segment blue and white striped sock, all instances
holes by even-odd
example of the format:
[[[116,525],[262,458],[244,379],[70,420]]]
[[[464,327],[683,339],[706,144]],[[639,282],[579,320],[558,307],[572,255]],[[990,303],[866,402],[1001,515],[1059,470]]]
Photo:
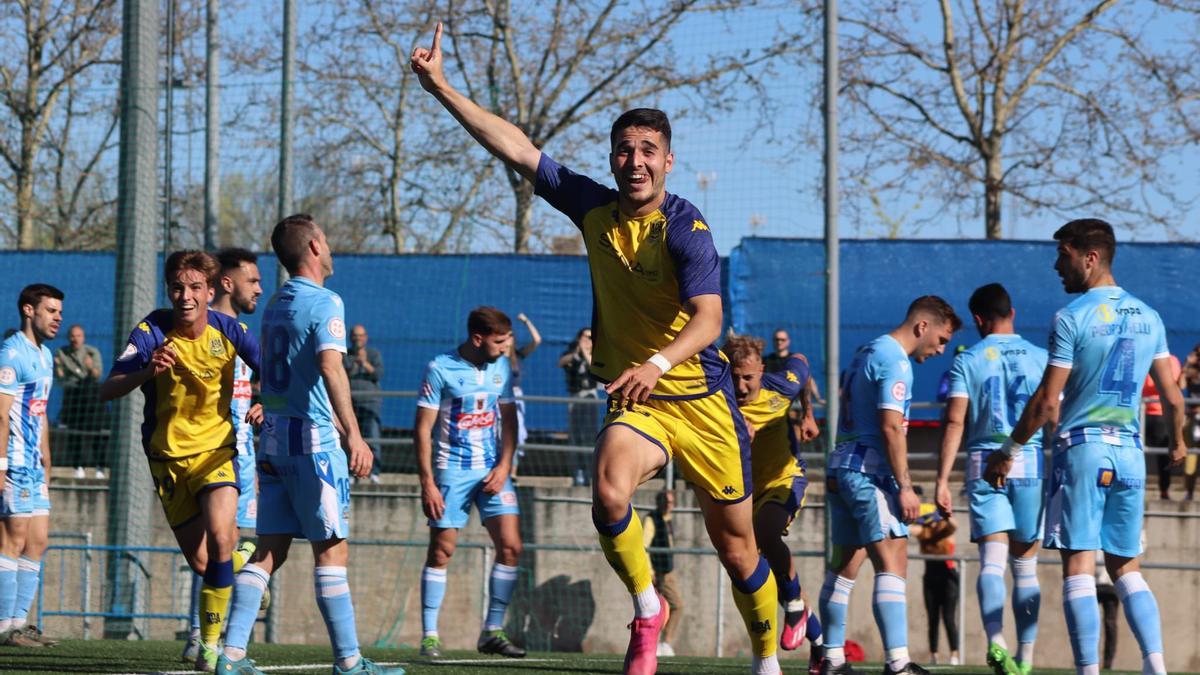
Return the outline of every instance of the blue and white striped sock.
[[[227,619],[225,642],[225,654],[235,661],[245,657],[245,651],[258,614],[263,596],[269,584],[270,576],[266,571],[254,564],[245,564],[235,578],[234,588]]]
[[[489,580],[489,602],[487,615],[484,628],[485,631],[497,631],[503,629],[504,617],[517,583],[518,577],[518,567],[494,563]]]
[[[1063,606],[1066,617],[1070,639],[1077,668],[1083,668],[1097,665],[1099,661],[1100,614],[1097,600],[1095,578],[1091,573],[1065,577],[1063,584]]]
[[[326,625],[331,641],[335,658],[343,669],[352,668],[359,660],[359,647],[357,636],[355,616],[348,579],[347,568],[343,566],[316,566],[314,570],[314,581],[317,603]]]
[[[1005,565],[1008,547],[1004,542],[984,542],[979,545],[981,568],[977,581],[977,592],[984,629],[989,643],[994,643],[1007,649],[1007,645],[1003,635],[1003,612],[1006,594],[1005,581]]]
[[[903,669],[910,662],[907,646],[906,580],[902,577],[889,573],[880,573],[875,575],[875,584],[873,594],[873,609],[876,622],[881,634],[888,664],[894,670]]]
[[[445,595],[447,570],[427,566],[423,568],[421,584],[422,618],[423,637],[438,637],[438,617]]]
[[[11,621],[15,611],[17,595],[17,587],[18,565],[17,561],[6,556],[0,555],[0,632],[8,630],[11,626]]]
[[[1041,595],[1037,572],[1037,555],[1026,558],[1011,558],[1010,562],[1014,579],[1014,586],[1012,596],[1012,606],[1017,632],[1019,646],[1018,659],[1022,664],[1032,664],[1033,645],[1037,637]]]
[[[1114,585],[1131,629],[1137,639],[1143,655],[1143,672],[1157,674],[1166,672],[1163,656],[1163,645],[1159,610],[1155,597],[1140,572],[1129,572],[1118,578]]]
[[[842,577],[830,570],[826,575],[819,600],[821,622],[824,628],[824,640],[826,648],[826,656],[830,661],[830,666],[838,666],[845,662],[844,648],[849,597],[855,584],[855,580]]]
[[[203,576],[193,572],[192,577],[191,599],[190,600],[189,611],[191,615],[191,622],[190,629],[192,633],[198,634],[200,630],[199,605],[200,601],[201,590],[203,583]]]
[[[13,628],[20,628],[26,624],[29,611],[36,596],[39,583],[41,566],[40,562],[23,556],[18,559],[17,590],[17,597],[15,610],[13,614]]]

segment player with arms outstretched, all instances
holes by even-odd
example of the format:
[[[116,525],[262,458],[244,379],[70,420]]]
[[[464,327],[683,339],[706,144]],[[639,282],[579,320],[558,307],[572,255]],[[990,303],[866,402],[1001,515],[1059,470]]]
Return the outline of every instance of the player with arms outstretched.
[[[126,350],[114,361],[110,374],[99,390],[104,401],[121,397],[140,387],[145,398],[143,442],[159,499],[184,556],[194,572],[204,577],[200,600],[200,645],[195,662],[196,670],[213,671],[217,657],[217,643],[225,617],[235,574],[252,548],[235,549],[238,538],[236,515],[239,487],[234,428],[230,405],[234,390],[234,361],[239,356],[255,371],[259,365],[259,342],[237,320],[210,310],[219,263],[204,251],[173,252],[166,260],[164,275],[172,308],[153,311],[132,330]],[[260,410],[252,411],[257,422]]]
[[[818,670],[822,659],[820,622],[806,603],[791,553],[783,538],[804,504],[808,482],[805,463],[800,456],[800,440],[789,417],[794,402],[800,402],[803,440],[812,440],[818,433],[808,398],[810,371],[807,360],[802,354],[792,353],[785,358],[782,370],[765,374],[762,340],[746,336],[731,336],[721,349],[730,360],[737,403],[752,433],[752,458],[754,525],[756,542],[770,564],[779,589],[779,602],[785,613],[780,639],[780,648],[791,651],[798,648],[806,636],[813,642],[809,663]]]
[[[237,577],[225,645],[216,666],[223,675],[257,675],[262,673],[246,655],[246,647],[272,573],[284,564],[294,537],[308,538],[313,551],[315,596],[334,649],[333,674],[404,673],[399,669],[384,669],[360,655],[347,570],[351,474],[362,479],[369,475],[373,456],[362,436],[352,409],[348,377],[342,362],[347,349],[344,307],[341,298],[323,284],[333,272],[333,259],[324,233],[308,214],[296,214],[279,221],[271,234],[272,247],[291,278],[276,291],[264,310],[262,331],[264,342],[261,388],[264,416],[258,456],[259,504],[257,525],[258,549]]]
[[[516,585],[521,547],[517,497],[510,476],[517,435],[517,421],[508,351],[513,338],[511,321],[502,311],[486,306],[474,309],[467,319],[468,339],[453,350],[437,356],[428,365],[418,398],[414,433],[423,505],[431,529],[426,564],[422,574],[423,635],[421,655],[438,657],[442,648],[436,620],[445,594],[447,568],[456,547],[458,530],[466,526],[472,507],[476,507],[496,549],[489,582],[488,612],[476,646],[479,652],[515,658],[525,657],[525,650],[510,642],[503,630],[504,615]],[[437,449],[434,457],[435,428]]]
[[[979,543],[981,570],[977,582],[977,592],[988,645],[986,659],[998,675],[1019,675],[1031,673],[1041,596],[1037,575],[1037,551],[1042,532],[1044,510],[1042,430],[1038,431],[1026,445],[1003,487],[993,487],[983,477],[986,458],[1004,442],[1040,381],[1047,361],[1047,352],[1017,335],[1014,330],[1015,309],[1004,286],[994,282],[974,290],[968,305],[982,340],[956,356],[949,375],[946,421],[936,488],[936,505],[944,515],[952,515],[949,477],[965,434],[968,457],[966,474],[972,541]],[[1003,635],[1006,555],[1014,577],[1012,602],[1019,647],[1014,661]]]
[[[53,356],[44,343],[55,337],[61,325],[64,293],[48,284],[31,284],[22,290],[17,300],[21,327],[0,345],[0,425],[0,565],[0,645],[35,648],[54,645],[58,642],[43,635],[37,627],[27,622],[28,613],[38,588],[41,558],[48,544],[50,503],[48,491],[51,462],[46,408],[53,381]]]
[[[1081,675],[1098,675],[1100,622],[1094,572],[1097,550],[1103,550],[1106,565],[1143,655],[1143,674],[1166,673],[1158,605],[1139,568],[1144,507],[1145,460],[1138,426],[1142,384],[1149,372],[1159,390],[1170,434],[1171,460],[1177,464],[1185,458],[1183,399],[1174,379],[1163,324],[1157,312],[1116,284],[1111,268],[1117,245],[1111,225],[1099,219],[1082,219],[1068,222],[1054,234],[1058,252],[1055,268],[1067,293],[1082,294],[1056,314],[1050,338],[1049,360],[1041,382],[1001,449],[989,455],[985,478],[1000,488],[1037,431],[1057,416],[1051,481],[1048,492],[1044,547],[1060,550],[1064,568],[1063,605],[1077,670]]]
[[[758,552],[752,524],[748,431],[733,395],[728,363],[714,344],[721,332],[722,316],[719,261],[708,224],[692,203],[666,192],[663,184],[674,163],[668,117],[659,110],[635,109],[620,115],[611,128],[609,159],[616,190],[568,170],[538,149],[520,129],[477,105],[452,88],[443,73],[440,23],[430,48],[415,48],[410,64],[422,84],[483,147],[532,184],[536,193],[570,218],[583,234],[593,283],[593,375],[606,382],[611,408],[595,444],[592,517],[607,559],[634,599],[634,616],[624,670],[633,674],[655,672],[657,640],[669,610],[652,586],[652,573],[640,522],[630,505],[635,490],[674,458],[696,492],[710,537],[733,583],[734,597],[752,642],[753,672],[763,675],[778,673],[776,634],[776,585],[768,563]]]
[[[919,516],[920,501],[914,490],[908,467],[906,431],[913,379],[911,358],[920,363],[941,352],[962,323],[948,303],[936,296],[923,296],[911,302],[902,325],[860,348],[842,375],[840,415],[836,445],[827,470],[827,505],[832,525],[833,560],[821,591],[820,603],[826,653],[821,674],[856,674],[845,658],[844,646],[849,598],[863,562],[869,556],[876,572],[873,599],[874,614],[886,652],[884,675],[903,673],[922,674],[929,672],[910,660],[907,645],[906,585],[908,524]]]

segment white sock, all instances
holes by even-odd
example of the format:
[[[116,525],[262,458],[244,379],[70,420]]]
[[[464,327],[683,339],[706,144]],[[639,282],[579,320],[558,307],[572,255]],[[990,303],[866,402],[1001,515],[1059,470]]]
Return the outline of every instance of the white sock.
[[[349,670],[355,667],[361,659],[361,654],[355,654],[346,658],[338,660],[338,666],[343,670]]]
[[[765,657],[754,656],[752,662],[752,672],[756,675],[776,675],[782,672],[775,654]]]
[[[649,618],[657,616],[661,612],[661,607],[658,595],[652,584],[642,591],[633,595],[634,609],[636,618]]]
[[[1163,654],[1155,652],[1145,656],[1143,660],[1143,675],[1165,675],[1167,672],[1165,665]]]
[[[797,599],[788,601],[785,605],[785,612],[790,613],[796,613],[803,612],[805,608],[805,604],[802,598],[797,598]]]
[[[440,636],[437,630],[433,630],[431,631],[423,631],[423,638],[433,637],[436,638]]]
[[[11,628],[15,630],[23,628],[27,622],[27,618],[19,618],[15,617],[11,619]]]
[[[835,667],[844,664],[846,660],[845,658],[844,647],[826,648],[825,657],[829,662],[830,665]]]
[[[1018,649],[1017,660],[1022,664],[1033,664],[1034,647],[1034,643],[1020,643]]]
[[[894,671],[900,670],[907,666],[911,661],[907,647],[898,647],[893,649],[887,650],[886,659],[888,666]]]
[[[228,646],[224,646],[224,655],[230,660],[237,661],[245,658],[246,654],[246,650],[243,648],[239,648]]]
[[[1077,675],[1100,675],[1100,668],[1099,664],[1087,664],[1089,665],[1077,666],[1076,669]]]

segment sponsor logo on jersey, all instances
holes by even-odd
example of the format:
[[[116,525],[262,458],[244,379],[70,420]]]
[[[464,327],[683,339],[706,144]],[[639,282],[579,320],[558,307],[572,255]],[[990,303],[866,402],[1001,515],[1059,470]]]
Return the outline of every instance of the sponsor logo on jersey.
[[[30,403],[29,411],[30,415],[35,416],[45,415],[47,408],[48,399],[33,399]]]
[[[477,429],[484,429],[493,427],[495,422],[495,414],[491,411],[476,413],[468,413],[462,414],[457,418],[456,425],[460,430],[467,431]]]
[[[239,399],[248,400],[252,398],[252,388],[250,380],[235,380],[232,398],[235,399]]]
[[[0,384],[5,385],[12,385],[16,380],[16,373],[14,368],[6,366],[0,369]]]
[[[1101,319],[1106,323],[1112,323],[1116,318],[1115,314],[1108,304],[1100,304],[1097,308],[1097,312]]]
[[[984,351],[984,355],[986,360],[993,361],[998,360],[1000,356],[999,350],[994,347],[987,347]]]

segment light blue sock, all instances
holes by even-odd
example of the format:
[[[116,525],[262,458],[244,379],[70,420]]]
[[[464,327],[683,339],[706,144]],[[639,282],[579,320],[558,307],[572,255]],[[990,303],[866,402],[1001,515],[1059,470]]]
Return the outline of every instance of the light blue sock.
[[[495,563],[492,569],[489,584],[489,600],[488,611],[484,629],[486,631],[503,630],[504,616],[517,583],[518,575],[518,567]],[[443,593],[445,583],[443,578]]]
[[[801,595],[801,586],[799,582],[798,575],[794,575],[779,584],[779,588],[780,604],[785,605],[790,601],[798,600]]]
[[[259,611],[263,596],[269,584],[270,576],[266,571],[254,564],[245,564],[236,577],[230,609],[228,615],[225,642],[226,647],[241,650],[243,656]]]
[[[423,570],[421,588],[423,637],[438,636],[438,617],[445,594],[446,586],[446,570],[426,566]]]
[[[11,624],[11,620],[15,612],[17,593],[18,563],[14,559],[0,555],[0,631],[7,630]]]
[[[1037,555],[1029,558],[1012,558],[1010,562],[1014,579],[1014,586],[1012,596],[1012,605],[1017,631],[1018,642],[1022,645],[1032,645],[1037,637],[1041,595],[1037,574]]]
[[[198,633],[200,629],[199,607],[200,599],[200,594],[203,583],[203,579],[202,575],[193,573],[192,578],[191,596],[189,610],[191,617],[191,632]]]
[[[1138,642],[1144,658],[1152,654],[1162,654],[1163,650],[1159,610],[1155,597],[1140,572],[1130,572],[1119,577],[1114,584],[1125,613],[1126,619]]]
[[[18,561],[16,606],[13,615],[14,621],[23,625],[26,621],[38,589],[41,567],[40,562],[22,556]]]
[[[1076,666],[1094,665],[1099,663],[1100,614],[1096,593],[1095,577],[1089,574],[1067,576],[1063,583],[1063,604]]]
[[[875,583],[873,595],[873,613],[882,638],[884,648],[889,664],[898,669],[907,665],[907,655],[900,657],[894,654],[896,650],[907,649],[906,579],[897,575],[888,573],[880,573],[875,575]]]
[[[332,644],[335,658],[339,661],[355,659],[359,653],[355,617],[348,580],[347,569],[343,566],[316,566],[314,570],[314,581],[318,606],[325,621]]]
[[[1003,635],[1003,613],[1006,596],[1005,569],[1008,546],[1002,542],[984,542],[980,544],[981,569],[977,582],[977,592],[984,630],[989,643],[995,643],[1007,648]]]
[[[850,594],[855,584],[854,580],[842,577],[831,571],[826,576],[819,599],[821,622],[825,630],[824,637],[825,647],[844,648],[848,605]]]

